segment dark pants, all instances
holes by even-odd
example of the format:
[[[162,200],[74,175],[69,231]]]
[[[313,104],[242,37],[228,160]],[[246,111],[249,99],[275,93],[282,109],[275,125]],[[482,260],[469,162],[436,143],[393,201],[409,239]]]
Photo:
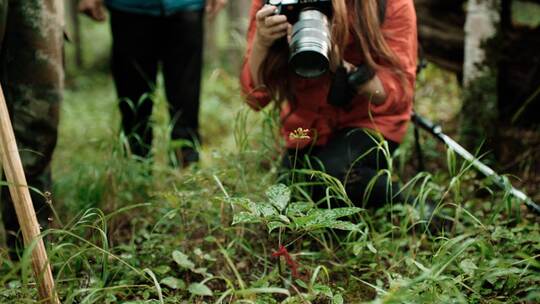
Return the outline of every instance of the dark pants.
[[[176,140],[186,140],[191,143],[199,142],[198,121],[202,58],[203,30],[203,11],[183,11],[170,16],[150,16],[129,13],[111,10],[111,29],[113,38],[112,57],[112,72],[120,102],[123,130],[128,138],[133,154],[144,157],[149,156],[152,140],[152,132],[150,121],[153,103],[151,97],[155,87],[159,63],[162,67],[166,94],[168,101],[171,120],[171,139]]]
[[[43,4],[39,1],[26,1],[0,0],[0,80],[10,114],[11,120],[28,185],[42,192],[51,191],[51,175],[50,164],[57,139],[60,103],[62,98],[64,73],[62,64],[63,56],[63,29],[60,21],[58,7]],[[7,235],[6,239],[11,259],[17,259],[17,247],[22,248],[22,238],[13,203],[7,186],[3,185],[0,196],[1,213]],[[47,228],[48,221],[51,211],[44,197],[31,189],[30,192],[38,220],[43,229]]]
[[[377,147],[381,141],[372,134],[360,129],[345,129],[336,133],[326,145],[303,149],[297,152],[293,149],[288,150],[283,160],[283,166],[288,169],[292,169],[294,165],[298,169],[314,169],[325,173],[340,180],[344,185],[348,197],[356,206],[377,207],[392,201],[397,202],[402,198],[398,195],[399,189],[398,183],[392,183],[387,174],[382,174],[378,177],[379,170],[388,169],[388,165],[385,154]],[[327,185],[318,185],[311,188],[312,197],[316,202],[325,197]],[[395,142],[387,141],[389,156],[393,153],[398,146]],[[320,182],[311,178],[309,174],[303,177],[296,174],[297,178],[303,178],[316,183]]]

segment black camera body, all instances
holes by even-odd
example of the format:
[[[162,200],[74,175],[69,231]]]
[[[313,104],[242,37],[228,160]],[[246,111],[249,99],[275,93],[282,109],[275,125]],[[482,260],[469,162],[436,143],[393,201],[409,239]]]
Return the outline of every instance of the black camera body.
[[[333,12],[332,9],[332,0],[267,0],[267,4],[272,5],[277,7],[276,14],[281,14],[287,16],[288,23],[295,24],[298,20],[301,11],[312,9],[318,10],[330,18]]]
[[[275,14],[282,14],[286,16],[289,23],[293,24],[293,28],[291,40],[289,44],[289,64],[296,74],[304,78],[316,78],[326,73],[329,68],[332,43],[330,24],[330,20],[333,13],[332,0],[267,0],[266,3],[277,7]]]

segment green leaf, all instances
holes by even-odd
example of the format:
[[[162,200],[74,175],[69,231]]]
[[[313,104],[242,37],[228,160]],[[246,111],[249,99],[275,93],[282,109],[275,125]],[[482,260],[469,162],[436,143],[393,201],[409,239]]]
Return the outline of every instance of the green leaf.
[[[251,202],[252,201],[247,198],[241,197],[243,198],[235,197],[228,197],[230,198],[226,198],[226,202],[227,202],[232,205],[237,205],[243,208],[249,208],[249,205]]]
[[[315,207],[313,203],[307,202],[295,202],[290,204],[287,210],[287,215],[291,216],[294,215],[299,215],[304,214],[311,210]]]
[[[267,225],[269,232],[269,233],[278,228],[282,227],[286,227],[286,225],[281,222],[276,221],[272,221],[267,224]]]
[[[344,300],[341,294],[338,294],[334,295],[334,296],[332,300],[332,304],[343,304],[344,302]]]
[[[375,254],[377,253],[377,250],[370,241],[369,243],[368,241],[367,246],[368,250]]]
[[[278,215],[277,219],[278,218],[281,222],[288,224],[290,224],[290,219],[284,215]]]
[[[240,212],[236,214],[235,214],[233,218],[233,222],[232,225],[234,225],[242,223],[257,223],[261,222],[261,219],[257,216],[247,212]]]
[[[215,237],[211,235],[207,236],[204,239],[204,241],[211,243],[215,243],[216,241],[216,237]]]
[[[195,273],[197,273],[207,277],[212,276],[210,273],[209,274],[206,267],[201,267],[199,268],[198,268],[191,270]]]
[[[155,273],[162,275],[163,275],[169,272],[172,269],[167,265],[161,265],[159,266],[158,266],[153,269]]]
[[[335,220],[341,217],[349,216],[363,210],[361,208],[351,207],[346,208],[324,209],[315,209],[309,212],[306,216],[295,218],[294,222],[298,227],[306,229],[333,228],[334,224],[336,229],[343,228],[352,228],[352,224],[350,225],[343,224],[343,222]]]
[[[253,214],[264,217],[269,217],[274,215],[278,215],[276,209],[272,207],[273,206],[265,202],[250,202],[248,205],[249,209]]]
[[[339,221],[333,221],[329,226],[328,224],[328,228],[336,229],[340,230],[351,231],[359,230],[359,229],[357,225],[350,222],[345,221],[341,221],[337,220]]]
[[[333,293],[330,287],[325,285],[319,284],[315,284],[313,287],[314,292],[317,294],[322,294],[329,298],[331,298],[333,297]]]
[[[508,239],[510,240],[514,238],[514,236],[511,232],[504,228],[500,227],[496,227],[494,231],[491,235],[492,239],[498,241],[502,239]]]
[[[307,284],[303,281],[299,279],[296,279],[295,281],[297,285],[305,289],[308,289],[309,288]]]
[[[185,284],[183,280],[172,277],[171,278],[170,276],[163,279],[162,279],[160,283],[172,289],[185,289]]]
[[[506,282],[509,278],[513,276],[518,276],[523,271],[515,267],[511,267],[509,268],[503,268],[497,269],[487,274],[486,273],[485,279],[493,285],[499,280],[502,279],[503,282]]]
[[[204,259],[208,261],[214,262],[218,260],[209,254],[204,254],[203,256],[203,260]]]
[[[194,263],[190,260],[188,256],[181,252],[177,250],[174,250],[172,254],[173,260],[180,266],[187,269],[192,269],[195,267]]]
[[[471,259],[465,259],[460,262],[459,267],[467,274],[472,275],[477,268],[478,270],[478,268]]]
[[[266,191],[266,195],[268,198],[271,204],[275,206],[279,211],[283,211],[287,206],[287,205],[290,200],[291,193],[290,189],[286,186],[282,184],[278,184],[271,187]]]
[[[213,294],[213,292],[205,285],[201,283],[192,283],[188,288],[188,290],[191,294],[199,296],[212,296]]]
[[[18,280],[12,280],[14,281],[9,281],[8,284],[8,288],[13,289],[17,289],[21,288],[22,285],[20,281]]]
[[[195,248],[193,252],[196,255],[200,258],[202,258],[203,253],[201,249],[199,248]]]

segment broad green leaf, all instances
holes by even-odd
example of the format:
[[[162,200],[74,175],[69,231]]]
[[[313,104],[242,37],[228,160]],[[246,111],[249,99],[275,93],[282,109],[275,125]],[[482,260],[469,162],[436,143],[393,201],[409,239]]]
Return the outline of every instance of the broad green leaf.
[[[344,221],[334,220],[331,224],[326,227],[334,229],[349,231],[352,231],[359,230],[358,226],[357,225],[350,222]]]
[[[314,208],[315,208],[314,204],[309,202],[294,202],[289,205],[287,211],[287,215],[290,216],[295,216],[307,213],[308,211],[313,209]]]
[[[334,295],[332,300],[332,304],[343,304],[344,302],[344,300],[341,294],[338,294]]]
[[[200,258],[202,258],[203,253],[201,249],[200,248],[196,248],[193,250],[194,251],[192,252]]]
[[[171,278],[170,276],[163,279],[162,279],[160,283],[172,289],[185,289],[185,284],[183,280],[172,277]]]
[[[511,232],[504,228],[500,227],[496,227],[494,232],[491,235],[492,238],[497,241],[503,239],[513,239],[513,235]]]
[[[162,275],[167,273],[172,269],[167,265],[161,265],[156,267],[152,270],[156,273]]]
[[[213,292],[205,285],[201,283],[192,283],[188,288],[188,290],[191,294],[199,296],[212,296],[213,294]]]
[[[17,289],[21,288],[22,285],[20,281],[18,280],[12,280],[14,281],[9,281],[7,285],[9,287],[7,288],[13,289]]]
[[[333,293],[330,287],[325,285],[320,284],[316,284],[313,286],[313,290],[318,294],[322,294],[329,298],[331,298],[333,297]]]
[[[309,288],[307,284],[305,284],[307,283],[299,279],[296,279],[295,281],[297,285],[305,289],[308,289]]]
[[[363,251],[365,246],[365,243],[363,242],[359,243],[357,243],[353,245],[353,254],[356,256],[360,255]]]
[[[272,207],[273,206],[265,202],[250,202],[248,205],[251,212],[256,215],[264,217],[269,217],[274,215],[278,215],[276,209]]]
[[[266,195],[268,198],[271,204],[275,206],[279,211],[283,211],[286,207],[290,199],[290,195],[291,195],[290,189],[286,186],[282,184],[278,184],[271,187],[266,191]]]
[[[272,221],[267,224],[267,225],[269,232],[269,233],[278,228],[282,227],[286,227],[286,225],[281,222],[276,221]]]
[[[232,225],[234,225],[242,223],[257,223],[261,221],[261,219],[257,216],[247,212],[240,212],[236,214],[235,214],[233,218],[233,222]]]
[[[477,268],[478,270],[478,268],[471,259],[465,259],[460,262],[459,267],[467,274],[472,275]]]
[[[339,226],[341,221],[336,221],[336,219],[354,214],[363,210],[361,208],[351,207],[346,208],[324,209],[315,209],[309,212],[306,216],[295,218],[294,221],[297,226],[301,228],[309,229],[326,228],[331,228],[335,224]]]
[[[174,250],[172,254],[173,260],[180,266],[187,269],[192,269],[195,267],[194,263],[190,260],[188,256],[181,252],[177,250]]]
[[[204,241],[212,243],[216,242],[216,237],[215,237],[211,235],[207,236],[204,239]]]
[[[511,277],[513,276],[517,276],[523,272],[522,270],[515,267],[511,267],[509,268],[503,268],[497,269],[489,273],[485,276],[485,279],[493,285],[498,281],[496,280],[503,279],[504,283],[505,282]]]
[[[290,219],[284,215],[280,215],[279,214],[278,219],[281,221],[287,224],[290,224]]]
[[[218,260],[209,254],[204,254],[203,256],[203,260],[204,259],[208,261],[209,261],[213,262]]]
[[[243,208],[249,208],[249,205],[251,202],[252,201],[247,198],[229,197],[231,198],[226,198],[226,202],[227,202],[232,205],[237,205]]]
[[[210,273],[209,274],[206,267],[201,267],[199,268],[198,268],[191,270],[195,273],[197,273],[207,277],[212,276]]]

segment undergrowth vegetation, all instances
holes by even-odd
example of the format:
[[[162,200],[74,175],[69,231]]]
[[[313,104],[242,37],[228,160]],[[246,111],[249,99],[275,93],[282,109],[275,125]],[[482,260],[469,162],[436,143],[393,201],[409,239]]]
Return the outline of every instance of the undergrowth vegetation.
[[[242,103],[236,77],[220,69],[206,72],[201,119],[203,138],[203,161],[185,170],[169,166],[168,148],[177,144],[168,140],[168,120],[165,101],[161,93],[156,93],[154,160],[140,161],[131,157],[123,136],[118,133],[119,120],[110,78],[99,72],[77,75],[66,94],[62,117],[60,140],[53,166],[55,186],[51,199],[57,215],[44,235],[62,303],[460,303],[536,303],[540,301],[540,229],[538,218],[528,212],[506,192],[500,192],[487,180],[479,179],[467,163],[461,162],[455,154],[443,152],[429,136],[423,138],[427,162],[437,162],[437,170],[416,173],[413,166],[412,135],[389,161],[392,169],[386,173],[394,180],[398,175],[414,198],[410,204],[392,204],[376,210],[363,209],[348,200],[340,183],[321,172],[297,169],[298,178],[288,185],[280,183],[279,142],[276,138],[277,122],[274,110],[253,114]],[[431,66],[419,82],[418,109],[437,120],[450,120],[460,107],[455,101],[458,89],[447,76]],[[3,253],[0,262],[0,303],[37,303],[37,295],[26,254],[20,264],[8,261]],[[311,201],[303,181],[317,175],[327,186],[327,197],[347,202],[340,208],[328,209],[326,198],[318,202]],[[435,203],[434,214],[424,212],[427,202]]]

